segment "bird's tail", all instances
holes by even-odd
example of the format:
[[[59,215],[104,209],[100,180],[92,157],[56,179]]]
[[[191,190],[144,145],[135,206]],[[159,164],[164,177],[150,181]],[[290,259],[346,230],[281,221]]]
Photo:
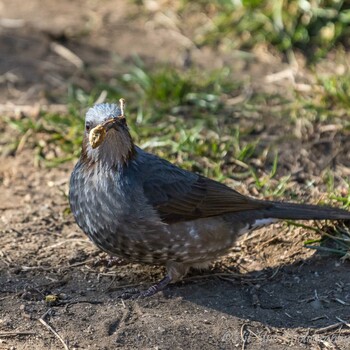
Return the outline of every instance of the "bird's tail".
[[[271,205],[272,206],[264,210],[266,217],[278,219],[303,220],[350,220],[350,212],[342,209],[332,207],[313,205],[303,204],[299,204],[284,202],[270,202]]]

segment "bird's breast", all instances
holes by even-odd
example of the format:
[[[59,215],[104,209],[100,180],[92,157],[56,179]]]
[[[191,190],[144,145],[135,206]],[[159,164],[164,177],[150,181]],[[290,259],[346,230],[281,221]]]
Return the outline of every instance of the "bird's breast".
[[[250,218],[242,218],[237,214],[230,214],[168,224],[163,223],[155,209],[146,200],[142,186],[137,182],[117,177],[115,171],[102,171],[98,169],[87,171],[78,163],[71,177],[70,186],[70,203],[72,212],[79,226],[99,248],[111,254],[136,262],[145,263],[164,264],[169,261],[184,262],[190,264],[194,264],[212,260],[226,253],[232,245],[239,234],[249,231]]]
[[[108,253],[136,261],[142,259],[151,261],[147,253],[160,249],[159,235],[167,234],[167,226],[161,222],[159,217],[152,207],[145,202],[142,189],[138,184],[117,177],[115,171],[85,171],[79,163],[72,174],[70,182],[70,193],[69,197],[71,209],[76,221],[79,226],[97,246]]]

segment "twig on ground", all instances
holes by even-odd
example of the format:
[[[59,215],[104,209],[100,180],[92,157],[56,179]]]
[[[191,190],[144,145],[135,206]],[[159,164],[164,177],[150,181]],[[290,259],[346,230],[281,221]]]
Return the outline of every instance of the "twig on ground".
[[[109,284],[105,290],[105,291],[109,291],[109,290],[116,280],[116,276],[114,273],[114,275],[111,282]]]
[[[77,263],[69,265],[63,266],[54,266],[50,267],[32,266],[34,267],[28,266],[21,266],[21,268],[23,271],[27,271],[36,270],[43,271],[62,270],[67,270],[71,268],[78,267],[94,261],[94,259],[89,259],[82,262]]]
[[[117,291],[123,289],[127,289],[132,288],[139,287],[142,285],[139,283],[137,284],[127,284],[123,285],[110,288],[105,290],[105,291],[110,293],[111,292]]]
[[[334,298],[333,300],[343,305],[350,306],[350,303],[345,302],[342,300],[338,298]]]
[[[350,323],[341,319],[340,317],[336,316],[336,319],[341,322],[345,325],[350,328]]]
[[[45,321],[46,316],[50,313],[52,309],[49,309],[37,320],[42,324],[51,332],[58,338],[63,345],[65,350],[69,350],[69,346],[67,344],[59,334]]]
[[[83,300],[81,301],[73,301],[65,303],[63,302],[59,303],[61,304],[66,304],[65,309],[66,312],[71,306],[75,304],[86,303],[94,305],[103,304],[103,302],[99,301],[91,301],[87,300]]]
[[[75,242],[80,243],[86,243],[91,244],[90,241],[86,240],[87,239],[74,238],[72,239],[70,239],[64,240],[55,244],[48,246],[44,247],[43,250],[47,250],[58,247],[67,243],[71,243]]]
[[[248,324],[244,323],[241,328],[240,332],[242,343],[242,348],[240,349],[245,350],[249,334],[249,331],[246,330],[247,325]]]
[[[21,331],[17,332],[15,331],[12,331],[8,332],[0,332],[0,337],[9,337],[22,336],[33,335],[37,334],[35,332],[25,331]]]
[[[330,318],[326,315],[322,315],[322,316],[315,317],[310,320],[312,322],[322,319],[327,318],[328,319]]]
[[[67,113],[68,109],[67,105],[59,104],[43,105],[39,104],[27,105],[16,105],[10,102],[4,104],[0,104],[0,114],[5,115],[14,115],[18,116],[22,115],[37,116],[41,112],[39,111],[54,113]]]
[[[66,60],[74,65],[79,69],[81,69],[85,66],[83,60],[70,50],[66,47],[62,45],[55,42],[52,42],[50,46],[51,50]]]
[[[21,137],[15,152],[16,155],[22,151],[28,139],[31,135],[33,133],[32,129],[28,129],[23,135],[22,137]]]
[[[106,99],[108,95],[108,92],[105,90],[104,89],[94,103],[95,104],[99,104],[105,102]]]
[[[265,82],[268,83],[274,83],[283,79],[287,79],[291,81],[293,85],[294,83],[295,85],[295,73],[296,73],[292,68],[288,68],[286,69],[285,69],[276,73],[270,74],[265,76]]]
[[[331,331],[343,326],[344,324],[343,322],[339,322],[334,324],[315,330],[314,333],[318,334],[325,333],[329,331]]]
[[[0,21],[0,26],[4,28],[15,29],[24,27],[26,22],[22,19],[5,18],[1,18]]]

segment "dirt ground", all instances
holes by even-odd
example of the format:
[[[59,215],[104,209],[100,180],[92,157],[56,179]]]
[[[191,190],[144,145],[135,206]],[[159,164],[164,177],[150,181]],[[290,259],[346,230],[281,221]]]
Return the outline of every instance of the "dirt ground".
[[[282,223],[240,239],[227,257],[213,264],[211,270],[191,274],[183,281],[148,299],[123,301],[117,298],[124,288],[135,286],[148,286],[161,278],[164,272],[163,268],[125,264],[109,267],[103,262],[104,255],[93,246],[75,224],[71,215],[66,215],[68,180],[73,164],[69,163],[53,169],[43,169],[34,166],[32,150],[25,148],[15,154],[2,153],[0,165],[0,349],[92,349],[343,349],[350,349],[350,328],[343,323],[350,320],[350,295],[349,262],[335,257],[323,256],[303,247],[303,242],[314,235],[300,228],[292,228]],[[257,88],[267,75],[283,70],[287,66],[279,58],[267,53],[255,53],[255,58],[248,62],[231,53],[196,49],[191,41],[196,22],[182,28],[171,11],[160,11],[156,2],[148,1],[148,11],[140,14],[138,8],[125,2],[113,1],[61,1],[59,8],[52,2],[8,0],[0,2],[0,42],[2,53],[0,57],[0,100],[2,112],[13,113],[14,105],[30,109],[37,103],[60,106],[69,84],[73,83],[88,90],[92,88],[95,76],[110,83],[122,72],[133,55],[138,54],[149,64],[169,60],[181,67],[190,57],[194,65],[221,67],[230,64],[239,77],[254,76],[252,86]],[[305,179],[313,179],[319,187],[311,192],[304,178],[295,180],[301,193],[308,193],[310,200],[319,199],[326,188],[317,175],[331,161],[336,180],[350,174],[349,141],[343,134],[331,131],[336,150],[323,141],[329,134],[314,130],[295,147],[303,146],[303,153],[290,152],[291,141],[280,141],[280,160],[286,172],[302,168]],[[1,148],[18,135],[1,120]],[[288,90],[289,79],[270,84],[267,88],[272,91],[281,89],[281,84]],[[57,44],[67,47],[78,56],[73,58],[57,51]],[[277,125],[270,124],[271,133],[276,132]],[[81,69],[82,63],[89,73]]]

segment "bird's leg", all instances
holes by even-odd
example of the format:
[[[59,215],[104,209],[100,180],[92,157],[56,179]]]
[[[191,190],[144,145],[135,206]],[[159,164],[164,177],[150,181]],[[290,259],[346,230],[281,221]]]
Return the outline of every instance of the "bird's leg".
[[[124,299],[137,298],[144,298],[149,297],[157,293],[162,290],[171,282],[176,282],[181,280],[186,274],[190,266],[179,262],[169,261],[166,265],[167,275],[161,280],[156,284],[150,287],[144,291],[139,291],[138,289],[134,288],[126,291],[118,297]]]
[[[172,280],[170,276],[168,275],[165,276],[165,277],[156,284],[150,287],[146,290],[142,292],[141,292],[139,297],[143,298],[152,296],[153,295],[164,289]]]
[[[142,291],[136,288],[129,289],[123,292],[118,298],[125,299],[129,299],[144,298],[152,296],[165,288],[172,280],[170,276],[166,275],[163,279],[158,282],[157,284],[153,285],[146,290]]]

